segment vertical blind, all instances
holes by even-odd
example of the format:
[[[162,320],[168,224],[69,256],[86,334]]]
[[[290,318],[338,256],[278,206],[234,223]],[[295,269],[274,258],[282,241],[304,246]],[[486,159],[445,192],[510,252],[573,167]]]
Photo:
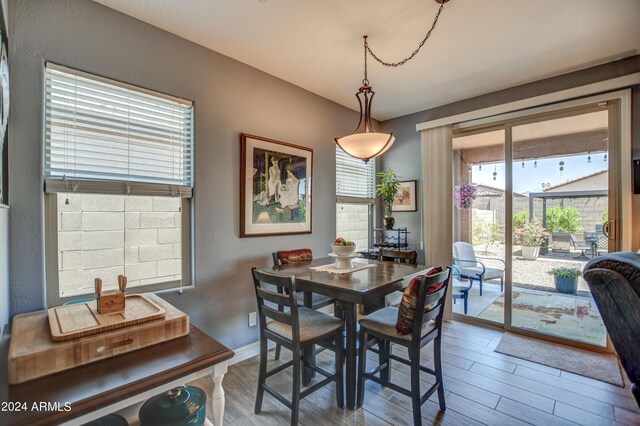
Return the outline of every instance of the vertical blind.
[[[340,147],[336,145],[336,195],[339,197],[346,197],[372,199],[375,197],[374,191],[375,179],[375,162],[372,158],[366,164],[363,160],[352,157],[345,153]]]
[[[192,144],[193,107],[191,102],[171,97],[51,64],[47,64],[45,74],[45,173],[47,180],[69,180],[80,182],[80,189],[83,181],[102,183],[106,181],[135,183],[171,185],[190,188],[192,184]]]

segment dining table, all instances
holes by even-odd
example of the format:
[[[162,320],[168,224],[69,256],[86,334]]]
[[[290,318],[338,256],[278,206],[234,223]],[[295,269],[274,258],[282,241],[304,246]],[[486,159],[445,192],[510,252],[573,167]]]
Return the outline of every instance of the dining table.
[[[360,258],[354,259],[352,264],[353,272],[336,269],[336,271],[318,270],[313,268],[332,265],[336,258],[324,257],[301,263],[259,268],[278,275],[295,277],[296,291],[304,292],[304,306],[312,308],[312,293],[329,296],[335,300],[335,315],[345,319],[345,381],[346,407],[355,408],[356,398],[358,328],[357,323],[357,306],[377,302],[385,296],[406,287],[413,277],[429,270],[431,268],[423,265],[411,265]],[[312,379],[312,370],[306,367],[303,371],[303,385],[308,385]],[[314,348],[305,351],[303,357],[307,363],[314,363]],[[364,265],[371,265],[363,269]]]

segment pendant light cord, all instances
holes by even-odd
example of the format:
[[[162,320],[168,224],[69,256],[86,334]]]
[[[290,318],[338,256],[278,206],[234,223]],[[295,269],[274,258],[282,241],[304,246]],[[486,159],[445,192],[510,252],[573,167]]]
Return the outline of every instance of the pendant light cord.
[[[418,54],[420,50],[429,38],[432,32],[435,28],[437,24],[439,18],[443,10],[445,3],[449,0],[444,0],[441,4],[435,17],[431,27],[423,39],[418,46],[411,55],[402,60],[398,62],[386,62],[380,59],[372,50],[368,45],[367,36],[364,36],[365,58],[365,78],[363,82],[366,81],[368,82],[367,77],[367,51],[377,61],[383,65],[387,67],[397,67],[403,65],[414,57]]]

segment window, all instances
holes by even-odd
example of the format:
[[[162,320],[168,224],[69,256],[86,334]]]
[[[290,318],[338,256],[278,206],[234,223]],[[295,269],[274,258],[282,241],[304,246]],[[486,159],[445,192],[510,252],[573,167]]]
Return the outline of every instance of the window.
[[[375,182],[375,159],[366,163],[347,154],[336,145],[336,231],[337,235],[356,243],[358,249],[367,249],[371,240],[372,225],[375,196],[374,192]]]
[[[117,288],[117,276],[122,274],[128,277],[128,287],[146,291],[180,287],[191,283],[190,216],[190,202],[192,194],[192,135],[193,107],[191,102],[178,99],[48,63],[45,70],[45,182],[48,302],[50,306],[58,305],[66,298],[94,293],[94,278],[101,278],[105,290]]]

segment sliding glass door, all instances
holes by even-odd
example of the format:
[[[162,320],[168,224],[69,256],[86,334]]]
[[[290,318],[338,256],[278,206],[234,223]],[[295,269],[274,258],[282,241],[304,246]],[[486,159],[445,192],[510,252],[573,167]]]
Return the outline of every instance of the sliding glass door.
[[[607,346],[606,330],[588,287],[579,275],[589,259],[617,249],[620,243],[616,239],[620,200],[620,173],[615,169],[620,161],[618,106],[612,102],[602,102],[493,123],[490,127],[481,125],[456,131],[453,140],[454,186],[454,302],[453,309],[454,317],[480,322],[499,324],[512,331],[580,346],[595,348]]]

